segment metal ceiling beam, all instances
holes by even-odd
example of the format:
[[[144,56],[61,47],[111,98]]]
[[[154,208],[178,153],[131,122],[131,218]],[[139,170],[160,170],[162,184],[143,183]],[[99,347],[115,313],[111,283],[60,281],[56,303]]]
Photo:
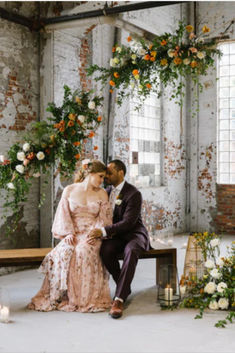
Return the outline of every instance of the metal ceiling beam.
[[[144,1],[146,2],[142,2],[131,4],[125,5],[112,7],[112,8],[108,7],[104,7],[103,9],[88,11],[70,15],[66,15],[58,17],[49,18],[41,19],[45,26],[46,25],[56,23],[66,22],[80,19],[84,19],[103,16],[118,14],[120,13],[134,11],[144,9],[158,7],[167,6],[184,3],[187,1]]]

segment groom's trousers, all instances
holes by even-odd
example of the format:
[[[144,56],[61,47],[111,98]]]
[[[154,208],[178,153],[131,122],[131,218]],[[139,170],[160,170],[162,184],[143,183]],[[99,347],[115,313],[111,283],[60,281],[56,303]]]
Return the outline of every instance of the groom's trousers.
[[[115,295],[115,297],[119,297],[125,301],[127,297],[131,292],[131,283],[134,276],[135,271],[139,256],[146,248],[146,239],[143,235],[139,234],[129,234],[119,237],[115,237],[112,239],[107,239],[103,240],[100,251],[101,257],[105,266],[109,272],[112,276],[117,285]],[[122,267],[121,268],[118,259],[118,254],[124,254]]]

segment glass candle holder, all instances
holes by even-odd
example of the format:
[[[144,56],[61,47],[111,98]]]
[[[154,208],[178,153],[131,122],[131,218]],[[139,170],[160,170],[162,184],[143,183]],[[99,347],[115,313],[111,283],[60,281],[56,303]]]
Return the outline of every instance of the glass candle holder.
[[[159,301],[161,307],[168,307],[177,306],[180,300],[179,282],[178,277],[177,268],[175,265],[171,264],[165,264],[160,266],[159,273],[158,295],[158,303]]]

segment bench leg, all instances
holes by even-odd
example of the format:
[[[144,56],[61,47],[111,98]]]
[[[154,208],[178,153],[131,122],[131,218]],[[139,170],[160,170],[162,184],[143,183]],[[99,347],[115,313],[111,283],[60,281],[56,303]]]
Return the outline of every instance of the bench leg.
[[[159,282],[160,272],[160,266],[166,264],[171,264],[175,266],[176,267],[177,262],[176,253],[176,249],[172,249],[172,253],[162,257],[156,258],[156,284],[157,286]],[[177,273],[174,275],[176,276],[175,280],[175,284],[174,289],[176,290],[177,277]]]

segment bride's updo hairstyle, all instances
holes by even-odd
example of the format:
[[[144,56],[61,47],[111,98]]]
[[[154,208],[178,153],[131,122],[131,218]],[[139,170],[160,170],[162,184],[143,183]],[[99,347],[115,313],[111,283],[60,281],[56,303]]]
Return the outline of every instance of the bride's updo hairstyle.
[[[95,173],[106,172],[107,168],[104,163],[98,160],[91,160],[93,161],[88,160],[84,160],[83,162],[82,160],[82,165],[81,167],[75,175],[74,179],[74,183],[78,183],[84,181],[85,178],[91,173]]]

